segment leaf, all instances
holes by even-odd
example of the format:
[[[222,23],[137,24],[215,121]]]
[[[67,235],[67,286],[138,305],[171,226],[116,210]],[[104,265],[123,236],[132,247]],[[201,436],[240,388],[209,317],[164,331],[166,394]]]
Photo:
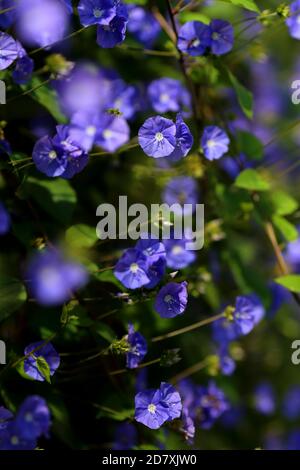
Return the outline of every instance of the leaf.
[[[21,377],[27,380],[35,381],[34,380],[36,379],[34,379],[27,374],[24,370],[24,359],[22,362],[18,363],[16,367],[15,366],[16,371],[20,374]]]
[[[184,12],[180,13],[180,22],[183,23],[187,22],[188,21],[199,21],[203,23],[208,25],[210,22],[210,18],[202,13],[194,11],[182,11]]]
[[[49,365],[46,360],[43,356],[37,356],[36,360],[37,368],[38,370],[48,383],[51,383],[51,376],[50,369]]]
[[[93,246],[98,239],[95,227],[91,227],[87,225],[83,224],[79,224],[70,227],[66,232],[66,242],[75,248],[89,248]]]
[[[12,278],[2,278],[0,281],[0,321],[2,321],[10,315],[15,311],[26,301],[27,297],[27,293],[25,288],[23,284],[19,280]]]
[[[237,95],[238,101],[244,113],[249,119],[253,119],[253,98],[252,94],[245,86],[241,84],[237,78],[227,69],[227,74],[228,72],[229,79]]]
[[[281,233],[286,240],[290,242],[298,239],[298,232],[296,227],[291,223],[283,217],[279,215],[275,215],[271,218],[275,226]]]
[[[281,190],[277,190],[279,191],[272,192],[270,196],[274,211],[279,215],[283,216],[291,214],[298,208],[298,202],[291,196],[285,192]]]
[[[300,275],[294,274],[290,274],[288,275],[282,276],[275,279],[275,282],[281,285],[286,288],[290,291],[294,293],[300,293]]]
[[[253,160],[260,160],[263,156],[263,152],[264,148],[262,142],[255,136],[249,132],[243,131],[239,131],[237,134],[237,143],[239,147],[240,152],[245,154],[248,157]]]
[[[33,77],[30,83],[23,88],[25,91],[30,90],[35,90],[30,93],[30,96],[49,111],[56,120],[60,123],[66,123],[67,121],[66,117],[62,113],[59,108],[57,95],[54,89],[49,88],[48,84],[43,84],[43,81],[37,77]]]
[[[268,182],[264,180],[261,176],[256,170],[252,169],[246,169],[239,174],[234,183],[236,187],[252,191],[266,191],[270,189],[270,186]]]
[[[77,198],[76,193],[69,182],[63,179],[58,179],[46,180],[33,177],[29,177],[23,185],[19,188],[18,195],[21,197],[30,197],[36,201],[42,208],[56,220],[65,225],[70,223],[74,211]]]
[[[255,0],[225,0],[225,1],[234,5],[239,6],[251,11],[255,12],[260,13],[260,9],[259,8],[254,1]]]

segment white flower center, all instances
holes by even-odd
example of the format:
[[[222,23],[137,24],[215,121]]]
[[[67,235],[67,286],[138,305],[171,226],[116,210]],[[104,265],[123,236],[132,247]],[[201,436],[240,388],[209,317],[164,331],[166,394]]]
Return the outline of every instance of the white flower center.
[[[149,404],[148,407],[148,411],[152,414],[154,414],[156,410],[156,405],[152,404]]]
[[[212,37],[213,40],[219,40],[220,38],[220,36],[218,32],[213,32]]]
[[[155,135],[155,139],[157,142],[161,142],[164,138],[163,134],[161,132],[157,132]]]
[[[94,126],[88,126],[86,129],[86,134],[91,137],[93,137],[96,133],[96,127]]]
[[[164,297],[164,302],[169,303],[171,302],[172,298],[173,297],[169,294]]]
[[[163,103],[167,103],[169,100],[169,95],[166,93],[162,93],[160,96],[160,101]]]
[[[192,46],[194,47],[198,47],[201,43],[201,42],[197,37],[196,39],[192,41]]]
[[[182,246],[178,245],[175,245],[172,249],[172,254],[176,255],[182,253],[183,249]]]
[[[101,9],[97,8],[95,8],[93,12],[95,18],[100,18],[102,16],[103,12]]]
[[[113,134],[113,133],[110,129],[106,129],[105,131],[104,129],[103,136],[106,140],[107,139],[111,138]]]
[[[32,414],[28,412],[28,413],[25,414],[25,421],[28,422],[32,422],[33,420],[33,416]]]
[[[57,158],[57,153],[53,150],[51,151],[50,151],[48,155],[50,159],[54,159]]]
[[[19,438],[16,436],[12,436],[11,439],[11,444],[14,445],[18,445],[19,443]]]
[[[130,271],[133,273],[137,273],[137,272],[139,268],[138,264],[136,263],[132,263],[130,267]]]
[[[207,147],[211,148],[215,146],[216,145],[215,141],[210,139],[210,140],[207,141]]]

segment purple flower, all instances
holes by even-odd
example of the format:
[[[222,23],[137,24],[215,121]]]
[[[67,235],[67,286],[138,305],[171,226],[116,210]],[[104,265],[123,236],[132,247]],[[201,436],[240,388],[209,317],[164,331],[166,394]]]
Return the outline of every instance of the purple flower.
[[[298,385],[294,385],[289,388],[284,397],[282,406],[282,410],[283,414],[287,419],[292,421],[297,420],[300,416],[300,386]]]
[[[246,335],[251,332],[254,327],[258,324],[265,314],[264,308],[259,298],[254,294],[248,294],[250,295],[238,296],[236,299],[235,307],[231,315],[231,318],[227,317],[223,319],[218,320],[213,323],[213,334],[214,340],[221,344],[230,342],[241,336]]]
[[[141,362],[145,356],[147,352],[147,343],[144,337],[140,333],[135,331],[133,325],[130,323],[128,326],[128,332],[127,341],[130,348],[126,355],[126,367],[133,369],[137,367]]]
[[[20,407],[16,416],[15,421],[16,429],[18,429],[18,435],[22,438],[28,440],[33,440],[43,435],[47,436],[50,426],[51,422],[50,417],[50,412],[46,402],[44,399],[38,396],[34,395],[29,397],[24,401]]]
[[[256,410],[264,415],[272,415],[275,410],[275,399],[274,392],[273,388],[271,384],[267,382],[262,382],[256,386],[254,393],[254,405]]]
[[[230,355],[227,344],[223,345],[222,344],[218,352],[219,358],[220,369],[223,375],[229,376],[233,374],[235,370],[236,366],[235,362]]]
[[[15,83],[20,85],[25,84],[31,79],[32,74],[34,67],[34,61],[26,54],[19,58],[18,58],[16,62],[14,71],[12,73],[12,77]]]
[[[0,70],[3,70],[7,68],[17,59],[18,55],[18,46],[15,40],[9,35],[3,32],[0,32]]]
[[[215,382],[211,381],[207,387],[200,387],[199,392],[197,399],[197,403],[200,414],[200,426],[204,429],[210,429],[214,423],[223,413],[229,409],[229,404],[227,400],[223,391],[216,386]]]
[[[148,264],[147,257],[139,250],[135,248],[131,248],[126,250],[116,265],[114,270],[114,274],[119,281],[126,287],[130,289],[136,289],[145,285],[149,283],[150,279],[148,275]]]
[[[113,450],[129,450],[137,445],[137,432],[135,427],[132,423],[124,422],[117,426],[114,438],[114,442],[112,446]]]
[[[193,145],[194,140],[189,128],[183,120],[181,114],[176,115],[176,146],[173,152],[169,156],[165,157],[167,161],[176,162],[187,155],[191,149]]]
[[[140,92],[137,86],[131,86],[127,85],[122,79],[113,81],[113,95],[111,104],[110,108],[118,109],[122,115],[126,119],[131,119],[135,116],[136,112],[140,110],[141,106],[140,99],[141,99]]]
[[[296,39],[300,39],[300,0],[295,0],[297,1],[292,2],[289,8],[290,8],[290,16],[286,19],[286,23],[288,27],[290,35],[294,38]]]
[[[31,438],[27,439],[20,436],[20,432],[19,428],[14,420],[8,422],[7,426],[3,429],[0,428],[0,450],[33,450],[37,447],[37,442],[35,438]]]
[[[199,56],[204,54],[211,44],[211,32],[209,27],[203,23],[198,21],[189,21],[184,24],[180,29],[178,35],[178,49],[192,56]]]
[[[232,25],[228,22],[223,20],[215,19],[210,22],[211,38],[211,50],[214,55],[221,55],[225,54],[231,50],[233,46],[234,38],[234,31]]]
[[[156,158],[164,157],[170,155],[174,150],[176,146],[176,127],[173,121],[159,116],[155,116],[147,119],[139,130],[138,135],[139,143],[145,153],[149,156]]]
[[[23,43],[44,47],[52,44],[60,40],[65,36],[69,23],[69,13],[65,5],[58,0],[43,0],[42,2],[39,0],[19,0],[16,7],[17,21],[17,32]]]
[[[140,239],[136,245],[136,248],[142,252],[147,258],[148,263],[148,267],[147,274],[150,280],[150,282],[143,287],[150,289],[154,288],[161,280],[165,273],[166,265],[166,255],[165,248],[162,242],[156,239],[152,239]]]
[[[300,450],[300,429],[296,429],[289,433],[285,450]]]
[[[297,272],[300,271],[300,236],[298,239],[294,241],[287,244],[286,249],[284,253],[284,257],[287,262],[293,269],[293,270]],[[298,226],[298,231],[299,233],[300,229]]]
[[[2,406],[0,408],[0,431],[6,428],[9,423],[13,418],[13,413],[12,413],[8,410]]]
[[[3,203],[0,202],[0,236],[3,235],[7,234],[9,232],[11,225],[11,220],[10,216]]]
[[[61,305],[72,297],[72,292],[84,286],[87,282],[88,278],[86,270],[80,264],[64,259],[61,253],[55,250],[48,249],[35,255],[28,265],[26,277],[29,282],[29,288],[37,302],[44,306]]]
[[[151,105],[154,110],[159,113],[165,113],[170,111],[174,112],[178,112],[184,108],[189,109],[191,105],[191,101],[190,94],[180,81],[172,78],[164,77],[159,79],[158,79],[151,82],[147,90],[147,94]]]
[[[145,47],[150,48],[152,47],[158,36],[160,34],[161,28],[159,24],[155,18],[150,12],[143,8],[139,6],[135,5],[129,5],[129,11],[128,30],[134,37],[138,41]]]
[[[103,25],[108,25],[113,18],[116,14],[116,8],[114,0],[81,0],[78,6],[78,10],[80,21],[83,26],[89,26],[94,24]]]
[[[187,282],[183,282],[179,283],[172,282],[161,288],[156,297],[154,305],[154,309],[158,312],[161,317],[166,318],[172,318],[176,316],[184,313],[188,301]]]
[[[127,7],[121,3],[117,3],[116,14],[112,20],[110,21],[108,25],[98,25],[97,30],[97,44],[104,48],[112,48],[124,41],[126,33],[126,28],[128,20],[128,14]]]
[[[174,269],[183,269],[196,260],[196,255],[194,251],[188,250],[186,249],[187,239],[183,237],[180,239],[176,239],[164,240],[164,244],[166,249],[166,257],[167,267]]]
[[[12,1],[10,0],[0,0],[0,11],[4,11],[6,12],[0,14],[0,28],[3,29],[7,29],[12,25],[15,20],[16,13],[16,9],[13,7],[12,9]],[[4,10],[9,10],[7,11]]]
[[[55,177],[60,176],[64,178],[69,179],[81,171],[88,164],[88,154],[72,139],[69,126],[58,125],[56,129],[58,133],[52,138],[45,136],[38,140],[34,147],[32,158],[38,170],[50,177]]]
[[[45,381],[45,377],[40,371],[38,367],[38,358],[43,358],[47,363],[49,367],[50,371],[50,375],[53,376],[60,364],[60,359],[59,355],[51,343],[49,342],[45,344],[43,340],[38,342],[32,343],[26,347],[24,351],[24,355],[28,356],[24,361],[24,370],[26,374],[35,380],[40,381]],[[32,353],[33,349],[34,350],[42,344],[44,345]]]
[[[130,129],[127,122],[124,118],[107,114],[103,114],[101,117],[97,134],[96,133],[95,143],[103,148],[109,152],[113,152],[129,141],[130,135]]]
[[[195,211],[195,207],[197,203],[198,199],[198,191],[196,181],[192,177],[184,176],[174,177],[164,188],[162,200],[170,206],[174,204],[178,204],[181,206],[181,210],[175,211],[173,212],[180,214],[191,214]]]
[[[69,132],[70,138],[75,142],[80,142],[81,148],[87,152],[91,150],[95,142],[96,136],[99,134],[100,118],[99,114],[93,114],[89,112],[83,111],[79,111],[72,116]]]
[[[195,434],[195,425],[194,421],[190,416],[187,408],[183,407],[182,414],[182,426],[181,430],[184,434],[184,436],[188,444],[192,446],[193,442]]]
[[[201,140],[201,146],[203,150],[205,156],[208,160],[212,161],[212,160],[221,158],[228,150],[229,145],[230,141],[227,135],[223,130],[216,126],[207,126],[204,130]]]
[[[166,422],[174,419],[180,416],[182,408],[181,399],[179,393],[174,388],[174,387],[166,383],[161,383],[159,390],[152,389],[140,392],[135,397],[135,420],[143,424],[151,429],[158,429]]]

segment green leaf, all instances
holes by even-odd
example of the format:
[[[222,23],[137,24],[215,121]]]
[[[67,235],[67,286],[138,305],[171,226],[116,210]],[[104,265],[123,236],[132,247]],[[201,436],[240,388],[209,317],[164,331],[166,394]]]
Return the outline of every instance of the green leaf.
[[[35,99],[38,103],[47,109],[56,120],[60,123],[66,123],[67,121],[66,117],[62,113],[59,107],[58,103],[58,99],[55,90],[49,88],[48,84],[43,84],[43,81],[37,77],[33,77],[30,83],[23,87],[22,87],[25,91],[30,90],[35,90],[30,93],[31,97]]]
[[[56,179],[47,180],[29,177],[19,190],[17,194],[21,197],[30,197],[35,200],[36,203],[56,220],[65,225],[70,223],[74,210],[77,199],[76,194],[69,181],[60,178]]]
[[[182,11],[184,12],[180,13],[180,22],[183,23],[187,22],[188,21],[199,21],[203,23],[208,25],[210,22],[211,21],[210,18],[202,13],[194,11]]]
[[[260,13],[260,9],[259,8],[254,1],[255,0],[223,0],[234,5],[239,6],[251,11],[255,12]]]
[[[270,189],[270,187],[269,183],[262,178],[262,177],[256,170],[252,169],[246,169],[239,174],[234,183],[236,187],[252,191],[266,191]]]
[[[275,226],[281,233],[286,240],[290,242],[298,239],[298,232],[295,226],[283,217],[279,215],[275,215],[271,218]]]
[[[97,324],[93,327],[93,331],[97,332],[95,333],[97,334],[103,338],[108,342],[111,343],[116,339],[116,335],[112,329],[106,324],[102,322],[97,322]]]
[[[249,119],[253,119],[253,98],[252,94],[245,86],[241,84],[237,78],[227,69],[229,79],[237,95],[238,101],[244,113]]]
[[[26,289],[23,284],[19,280],[12,278],[2,278],[0,281],[0,321],[2,321],[9,316],[15,311],[26,301],[27,297]]]
[[[276,213],[277,214],[283,216],[291,214],[299,207],[298,202],[291,196],[285,192],[281,190],[277,190],[279,191],[272,192],[271,195],[271,201],[273,205],[273,208]]]
[[[275,281],[277,283],[288,289],[290,291],[294,293],[300,293],[300,275],[294,274],[289,274],[291,275],[287,275],[276,278]]]
[[[36,359],[37,368],[38,370],[48,383],[51,383],[51,380],[50,367],[46,360],[43,356],[37,356]]]
[[[67,244],[75,248],[89,248],[93,246],[98,239],[97,236],[95,227],[91,227],[87,225],[83,224],[79,224],[70,227],[66,232],[65,237],[66,235],[66,240]]]
[[[22,362],[18,363],[16,367],[15,366],[16,371],[20,374],[21,377],[27,380],[29,380],[33,381],[34,379],[27,374],[26,373],[24,370],[24,359]]]
[[[239,147],[240,152],[245,154],[248,157],[253,160],[260,160],[263,156],[263,152],[264,148],[262,142],[255,136],[249,132],[243,131],[239,131],[237,134],[237,143]]]

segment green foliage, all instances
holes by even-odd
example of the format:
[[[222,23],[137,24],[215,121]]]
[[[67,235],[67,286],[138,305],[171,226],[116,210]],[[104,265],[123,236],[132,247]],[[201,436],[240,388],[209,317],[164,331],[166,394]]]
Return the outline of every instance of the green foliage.
[[[290,274],[288,275],[282,276],[275,279],[275,283],[276,282],[286,288],[290,291],[294,293],[300,293],[300,275],[296,274]]]
[[[2,277],[0,280],[0,321],[2,321],[13,313],[20,308],[27,298],[26,290],[22,282],[16,279],[7,277]]]
[[[257,12],[255,13],[260,13],[260,10],[256,3],[255,4],[254,0],[222,0],[234,5],[242,7],[250,11]]]
[[[62,113],[59,107],[56,93],[53,89],[49,88],[48,81],[44,82],[38,77],[33,77],[31,81],[25,86],[23,86],[24,92],[31,90],[30,96],[38,102],[42,106],[46,108],[56,120],[60,123],[66,123],[67,121],[66,117]]]
[[[51,378],[50,369],[49,365],[46,360],[43,356],[37,356],[36,359],[37,368],[40,373],[45,379],[48,383],[51,383]]]
[[[253,98],[252,94],[245,86],[241,84],[239,80],[227,69],[228,76],[231,83],[236,93],[240,106],[247,118],[252,119],[253,117]]]
[[[285,218],[279,215],[275,215],[271,218],[275,226],[280,232],[286,240],[290,242],[296,240],[298,237],[298,232],[296,227]]]
[[[246,169],[239,174],[235,181],[235,186],[239,188],[244,189],[251,191],[267,191],[270,189],[270,185],[256,170],[252,169]]]

